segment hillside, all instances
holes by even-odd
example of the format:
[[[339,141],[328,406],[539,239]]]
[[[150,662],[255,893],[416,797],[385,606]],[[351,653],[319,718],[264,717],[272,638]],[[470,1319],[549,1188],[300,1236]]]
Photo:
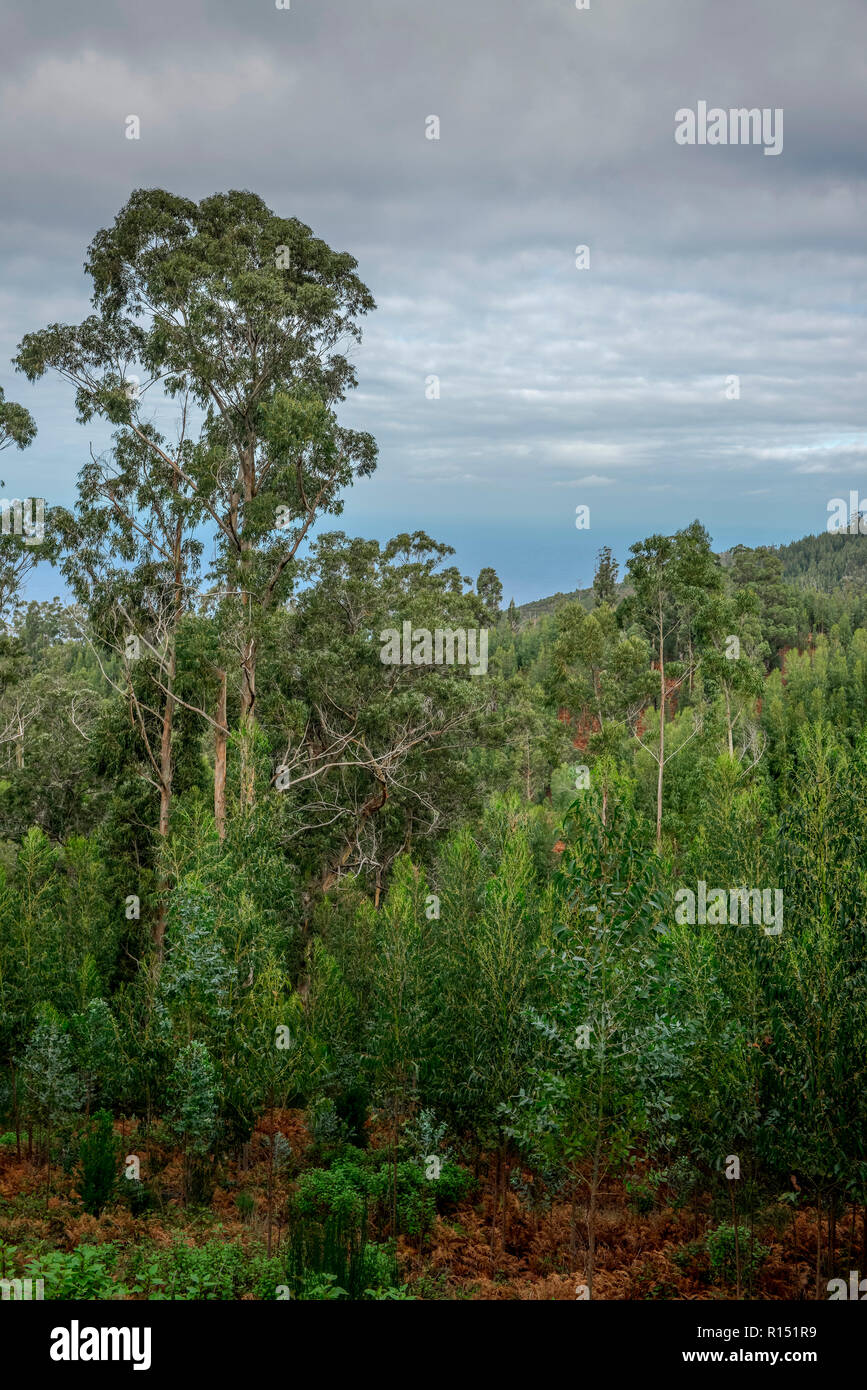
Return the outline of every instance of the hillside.
[[[854,594],[867,588],[867,536],[822,532],[779,546],[757,547],[738,547],[739,552],[754,555],[764,551],[777,554],[781,560],[783,581],[800,588],[829,595],[841,589]],[[578,600],[589,610],[594,606],[593,589],[589,587],[568,592],[560,592],[517,606],[520,622],[533,622],[554,612],[566,603]],[[717,552],[721,564],[727,569],[732,562],[733,550]],[[624,596],[629,587],[620,583],[617,595]]]

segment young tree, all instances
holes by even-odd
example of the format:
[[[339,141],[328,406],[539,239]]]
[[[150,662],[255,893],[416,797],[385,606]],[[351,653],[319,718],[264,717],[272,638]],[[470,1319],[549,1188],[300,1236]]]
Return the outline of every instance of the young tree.
[[[184,1146],[184,1186],[186,1199],[196,1201],[208,1194],[214,1161],[214,1145],[219,1133],[219,1094],[215,1069],[207,1049],[201,1041],[193,1040],[179,1053],[168,1083],[171,1124]]]
[[[656,843],[661,846],[667,703],[670,696],[695,670],[696,658],[693,637],[696,618],[707,598],[720,587],[721,579],[706,530],[697,521],[672,537],[655,535],[631,546],[627,572],[634,592],[624,605],[629,617],[640,624],[650,641],[658,676],[659,731],[656,748],[650,747],[642,741],[634,724],[635,737],[650,753],[657,765]],[[679,661],[681,642],[688,647],[688,662],[684,665]],[[670,653],[672,658],[667,675],[665,666]]]
[[[795,592],[783,579],[782,559],[776,551],[769,547],[758,547],[754,549],[738,545],[732,552],[731,580],[734,590],[749,588],[755,593],[759,601],[761,630],[770,647],[770,659],[776,662],[785,649],[795,645],[799,640],[800,616]]]
[[[656,956],[664,910],[657,855],[641,846],[645,835],[634,814],[615,805],[606,825],[583,805],[572,809],[564,831],[567,841],[561,861],[561,884],[567,911],[543,954],[549,1004],[531,1014],[544,1046],[531,1080],[514,1107],[514,1131],[529,1148],[566,1172],[573,1203],[573,1222],[578,1195],[586,1190],[587,1251],[586,1278],[589,1298],[593,1296],[598,1200],[604,1176],[623,1166],[644,1126],[640,1081],[641,1061],[636,1040],[659,984]]]
[[[755,762],[761,754],[754,719],[750,720],[749,709],[761,694],[764,674],[763,658],[771,653],[768,644],[763,641],[758,616],[758,601],[750,589],[742,588],[731,595],[715,594],[699,618],[699,633],[703,649],[702,678],[706,692],[721,695],[724,706],[729,759],[734,759],[734,728],[740,720],[745,734],[741,760],[750,751]]]
[[[19,1076],[25,1112],[29,1122],[41,1126],[44,1131],[44,1150],[48,1173],[48,1187],[50,1191],[51,1155],[51,1141],[53,1132],[58,1122],[69,1117],[81,1108],[83,1097],[81,1082],[75,1070],[71,1042],[54,1010],[46,1009],[38,1022],[19,1064]]]
[[[625,634],[618,625],[616,614],[606,602],[588,614],[579,602],[565,604],[557,615],[558,635],[554,645],[551,691],[559,704],[580,717],[591,716],[598,727],[587,735],[587,753],[593,758],[602,788],[601,818],[606,822],[608,798],[620,751],[626,737],[626,721],[630,712],[642,707],[651,692],[647,645],[638,634]]]
[[[499,617],[503,594],[502,584],[495,571],[492,567],[485,567],[479,573],[476,584],[476,591],[480,600],[483,620],[488,620],[495,625]]]
[[[616,604],[619,565],[614,557],[610,546],[606,545],[599,549],[597,556],[597,565],[593,583],[593,588],[596,606],[607,605],[613,608]]]

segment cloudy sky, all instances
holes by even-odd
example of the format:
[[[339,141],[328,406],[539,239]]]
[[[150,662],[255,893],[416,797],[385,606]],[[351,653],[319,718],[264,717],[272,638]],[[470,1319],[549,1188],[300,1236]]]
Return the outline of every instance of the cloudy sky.
[[[279,214],[299,217],[337,249],[351,251],[378,302],[356,355],[360,386],[343,408],[343,423],[374,432],[381,448],[379,472],[350,492],[341,525],[351,533],[380,537],[419,527],[454,545],[465,574],[492,562],[517,602],[590,582],[596,549],[609,542],[623,559],[632,540],[701,518],[718,546],[778,541],[825,529],[828,500],[867,486],[865,282],[867,278],[867,6],[860,0],[594,0],[582,11],[570,0],[299,0],[280,11],[272,0],[86,0],[2,0],[3,197],[0,201],[0,385],[35,414],[40,436],[28,452],[2,455],[6,494],[69,502],[96,428],[76,425],[70,392],[47,379],[33,388],[8,365],[23,332],[88,312],[84,249],[138,186],[160,186],[196,199],[229,188],[252,188]],[[783,153],[769,158],[760,146],[677,145],[674,112],[705,100],[709,107],[782,108]],[[61,590],[50,570],[32,586],[39,598]],[[577,505],[590,506],[590,530],[575,530]],[[140,118],[140,140],[124,137],[129,114]],[[426,119],[439,117],[440,139],[426,139]],[[589,269],[575,267],[579,245],[589,246]],[[427,399],[425,381],[439,377],[440,399]]]

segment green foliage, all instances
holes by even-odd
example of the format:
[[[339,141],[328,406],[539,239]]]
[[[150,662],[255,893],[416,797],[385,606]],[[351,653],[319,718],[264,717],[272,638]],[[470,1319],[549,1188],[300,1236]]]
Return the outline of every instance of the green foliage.
[[[300,1215],[324,1222],[334,1219],[359,1225],[366,1224],[368,1212],[380,1229],[388,1224],[391,1205],[396,1191],[397,1229],[392,1234],[402,1233],[419,1237],[429,1230],[437,1211],[464,1199],[472,1188],[472,1177],[466,1170],[447,1160],[442,1162],[438,1177],[428,1179],[423,1161],[401,1162],[392,1167],[384,1153],[377,1164],[349,1155],[339,1158],[328,1168],[311,1169],[301,1175],[294,1205]]]
[[[736,1229],[730,1224],[722,1224],[707,1234],[706,1244],[714,1277],[721,1282],[733,1283],[736,1272],[736,1256],[739,1251],[742,1269],[746,1271],[746,1276],[751,1282],[770,1253],[769,1248],[752,1239],[749,1228],[740,1226]]]
[[[122,1299],[128,1295],[127,1287],[115,1280],[114,1273],[117,1256],[117,1246],[111,1242],[96,1246],[81,1244],[71,1253],[51,1251],[31,1259],[26,1268],[27,1277],[44,1279],[44,1295],[47,1300],[69,1301]]]
[[[84,1210],[97,1217],[112,1197],[117,1179],[117,1150],[111,1114],[103,1110],[95,1115],[80,1144],[79,1154],[81,1167],[81,1177],[79,1191]]]
[[[0,1107],[5,1155],[23,1138],[37,1162],[73,1170],[81,1110],[89,1116],[79,1154],[81,1202],[97,1216],[114,1194],[114,1118],[135,1116],[153,1164],[146,1183],[123,1183],[123,1199],[138,1216],[181,1196],[159,1177],[173,1143],[183,1150],[183,1199],[202,1204],[263,1117],[290,1107],[306,1113],[313,1153],[295,1152],[270,1123],[265,1197],[237,1196],[252,1241],[264,1201],[271,1258],[219,1241],[129,1252],[93,1246],[41,1256],[52,1297],[266,1297],[406,1299],[386,1237],[425,1241],[438,1213],[470,1195],[469,1168],[496,1154],[496,1170],[536,1215],[561,1199],[587,1211],[589,1280],[592,1285],[597,1200],[606,1174],[625,1174],[632,1208],[732,1203],[732,1222],[708,1236],[707,1255],[720,1281],[752,1280],[765,1252],[740,1225],[790,1184],[835,1221],[843,1203],[867,1204],[867,873],[867,549],[861,536],[828,535],[716,556],[700,522],[631,545],[624,584],[610,546],[600,548],[593,587],[502,612],[503,586],[489,565],[471,583],[447,546],[418,529],[382,542],[314,529],[376,465],[375,440],[337,419],[357,378],[346,349],[374,304],[354,261],[248,192],[219,193],[200,201],[140,188],[88,248],[92,314],[24,335],[15,363],[34,382],[50,371],[73,385],[78,419],[112,425],[111,446],[82,467],[74,508],[53,508],[43,556],[58,562],[76,602],[26,603],[21,586],[36,556],[9,536],[0,572],[0,892]],[[753,924],[676,921],[675,893],[698,884],[783,892],[784,932],[771,938]],[[427,659],[382,661],[385,635],[410,628],[491,630],[485,677]],[[183,439],[159,434],[145,397],[154,384],[185,408]],[[0,392],[0,449],[32,442],[32,417]],[[736,1193],[720,1184],[723,1157],[737,1155],[745,1176]],[[292,1227],[286,1261],[272,1251],[289,1196]],[[129,391],[129,371],[151,384]]]

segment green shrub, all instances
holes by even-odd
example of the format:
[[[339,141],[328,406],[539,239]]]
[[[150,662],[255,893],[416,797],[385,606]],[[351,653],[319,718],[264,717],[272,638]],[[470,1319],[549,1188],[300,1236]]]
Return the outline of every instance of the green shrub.
[[[114,1244],[108,1243],[99,1246],[81,1245],[70,1253],[55,1251],[45,1253],[30,1260],[26,1271],[27,1277],[44,1279],[46,1300],[104,1300],[125,1298],[128,1292],[124,1285],[116,1281],[115,1270],[117,1251]]]
[[[137,1219],[152,1210],[155,1204],[153,1192],[141,1179],[126,1179],[121,1185],[120,1190],[133,1216]]]
[[[713,1274],[720,1282],[731,1283],[736,1280],[736,1250],[735,1229],[733,1225],[724,1223],[707,1235],[706,1242]],[[750,1250],[750,1230],[739,1225],[737,1232],[737,1246],[739,1250],[743,1281],[751,1283],[760,1266],[770,1253],[769,1248],[754,1240]]]
[[[423,1235],[430,1229],[437,1211],[463,1200],[474,1185],[471,1174],[454,1163],[443,1162],[438,1179],[427,1179],[422,1161],[400,1162],[395,1170],[385,1152],[381,1152],[367,1163],[362,1156],[346,1156],[334,1162],[331,1167],[307,1170],[300,1179],[295,1201],[297,1211],[303,1216],[326,1220],[333,1217],[348,1222],[359,1222],[363,1210],[371,1209],[380,1228],[391,1220],[392,1208],[396,1206],[397,1228],[391,1235],[402,1233],[418,1237]]]
[[[115,1187],[117,1176],[117,1150],[111,1115],[105,1110],[96,1113],[89,1129],[80,1143],[79,1157],[81,1169],[79,1193],[86,1212],[98,1217],[111,1197]]]
[[[196,1248],[177,1242],[162,1254],[159,1270],[160,1280],[165,1298],[176,1300],[235,1300],[246,1290],[249,1274],[248,1263],[244,1251],[238,1246],[216,1239]]]
[[[249,1218],[254,1212],[256,1208],[255,1198],[248,1191],[242,1191],[236,1194],[235,1203],[240,1216],[245,1219]]]

